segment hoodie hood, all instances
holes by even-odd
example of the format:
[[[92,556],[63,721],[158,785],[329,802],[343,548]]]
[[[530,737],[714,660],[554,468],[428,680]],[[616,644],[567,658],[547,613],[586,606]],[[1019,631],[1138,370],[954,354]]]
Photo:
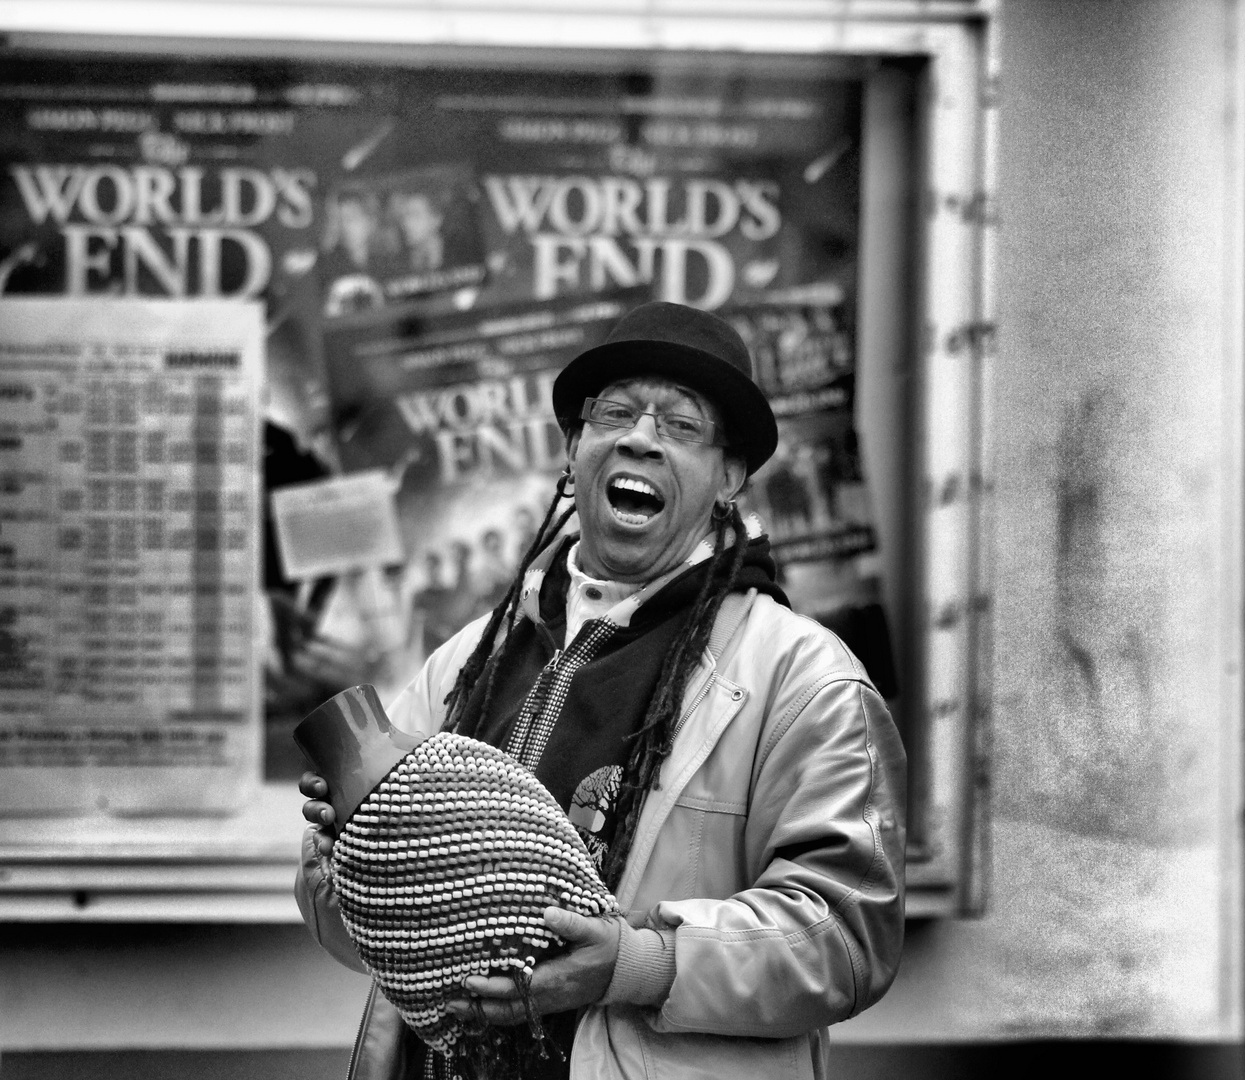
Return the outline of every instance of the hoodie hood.
[[[713,541],[706,537],[684,563],[646,585],[611,609],[604,617],[616,626],[640,630],[668,617],[675,611],[689,604],[699,592],[713,554]],[[534,561],[525,576],[521,596],[521,612],[533,622],[553,627],[564,621],[566,588],[569,578],[566,562],[567,555],[579,536],[575,534],[549,546]],[[748,541],[743,564],[732,591],[745,592],[753,589],[771,596],[785,607],[791,606],[786,594],[777,582],[777,565],[772,555],[770,542],[756,515],[749,515],[745,522]]]

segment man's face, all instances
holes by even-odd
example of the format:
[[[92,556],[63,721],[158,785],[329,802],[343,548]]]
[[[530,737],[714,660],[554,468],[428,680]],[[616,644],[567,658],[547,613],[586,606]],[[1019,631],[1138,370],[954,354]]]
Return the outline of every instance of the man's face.
[[[347,246],[352,252],[365,251],[370,239],[373,228],[373,222],[367,209],[361,202],[351,199],[346,199],[339,204],[339,219],[344,241]]]
[[[714,502],[732,499],[746,479],[744,463],[719,447],[659,437],[653,416],[644,415],[631,430],[586,423],[568,439],[568,457],[575,475],[575,499],[582,532],[579,553],[581,567],[589,576],[624,582],[648,582],[683,562],[710,530]],[[702,417],[720,425],[721,419],[714,406],[699,394],[664,379],[644,377],[611,384],[595,396],[631,404],[644,412],[671,413]]]
[[[396,215],[408,243],[416,244],[437,234],[443,219],[435,210],[427,198],[417,195],[407,195],[396,202]]]

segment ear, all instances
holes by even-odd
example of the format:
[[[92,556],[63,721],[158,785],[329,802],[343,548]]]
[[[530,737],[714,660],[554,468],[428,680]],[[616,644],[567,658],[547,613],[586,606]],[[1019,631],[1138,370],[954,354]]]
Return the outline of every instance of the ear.
[[[736,497],[742,489],[747,477],[746,465],[742,457],[729,453],[724,455],[723,464],[723,482],[717,492],[717,501],[721,503],[728,503]]]
[[[583,429],[578,427],[568,432],[566,436],[566,454],[568,466],[573,469],[578,446]]]

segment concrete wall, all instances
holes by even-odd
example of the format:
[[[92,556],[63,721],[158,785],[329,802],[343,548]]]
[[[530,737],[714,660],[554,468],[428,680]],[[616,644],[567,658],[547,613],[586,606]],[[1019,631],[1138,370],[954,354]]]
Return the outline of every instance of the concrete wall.
[[[1000,344],[993,398],[996,491],[992,879],[989,913],[980,920],[914,925],[900,980],[880,1006],[835,1030],[842,1042],[899,1042],[1071,1036],[1135,1036],[1217,1040],[1239,1039],[1239,763],[1240,394],[1238,116],[1232,112],[1236,6],[1226,0],[1013,0],[1004,6],[1001,173]],[[352,1040],[364,985],[318,954],[300,927],[75,929],[6,928],[0,941],[0,1046],[335,1046]]]
[[[1240,691],[1238,678],[1240,437],[1239,200],[1235,177],[1240,117],[1230,109],[1236,5],[1222,2],[1021,0],[1003,5],[1000,184],[1000,345],[993,398],[996,484],[992,885],[985,919],[915,928],[896,989],[877,1009],[840,1029],[840,1037],[942,1039],[1053,1036],[1240,1037],[1238,857]]]

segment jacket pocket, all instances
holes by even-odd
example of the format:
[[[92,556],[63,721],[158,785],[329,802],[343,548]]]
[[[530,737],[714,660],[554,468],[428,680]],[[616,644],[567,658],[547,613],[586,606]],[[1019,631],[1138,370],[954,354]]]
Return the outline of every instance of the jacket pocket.
[[[744,832],[746,817],[744,804],[713,800],[685,794],[677,800],[671,814],[671,828],[684,839],[684,876],[673,896],[724,899],[748,885],[741,878],[741,871],[745,864],[744,851]]]
[[[691,1033],[656,1032],[642,1022],[640,1034],[647,1069],[646,1080],[813,1080],[814,1075],[810,1042],[807,1036],[779,1039],[771,1039]]]
[[[588,1008],[578,1030],[571,1059],[571,1080],[813,1080],[820,1073],[813,1070],[813,1052],[817,1035],[780,1039],[746,1038],[707,1034],[655,1032],[646,1018],[653,1015],[653,1011],[626,1005]]]

